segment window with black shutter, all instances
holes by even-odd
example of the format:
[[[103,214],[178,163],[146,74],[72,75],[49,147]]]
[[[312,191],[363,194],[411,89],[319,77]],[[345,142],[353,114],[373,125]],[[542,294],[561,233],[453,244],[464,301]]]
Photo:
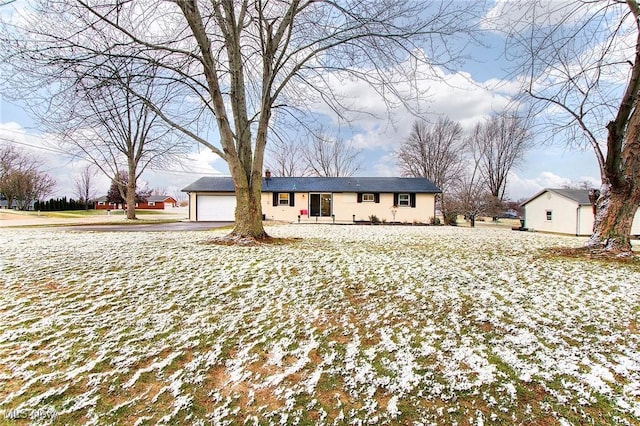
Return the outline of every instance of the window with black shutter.
[[[399,193],[397,202],[398,200],[397,206],[402,207],[410,207],[411,205],[411,194],[405,193]]]
[[[293,193],[278,193],[278,205],[281,206],[289,206],[290,204],[290,195]]]

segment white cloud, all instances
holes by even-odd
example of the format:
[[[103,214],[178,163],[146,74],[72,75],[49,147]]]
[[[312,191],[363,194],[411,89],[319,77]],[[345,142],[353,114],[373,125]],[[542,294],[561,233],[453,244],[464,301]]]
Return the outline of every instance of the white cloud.
[[[373,169],[375,172],[375,176],[399,176],[399,171],[396,164],[396,160],[394,156],[390,154],[388,154],[380,157],[377,162],[373,165]]]
[[[546,188],[561,188],[571,186],[577,186],[582,182],[586,182],[590,183],[592,187],[598,188],[600,185],[600,180],[592,176],[581,176],[576,180],[560,176],[550,171],[545,171],[532,178],[523,178],[513,172],[509,174],[507,190],[507,196],[513,200],[527,199],[533,196],[537,193]]]
[[[578,22],[590,14],[593,10],[600,9],[601,5],[565,0],[539,0],[535,2],[527,2],[508,0],[496,0],[493,6],[487,13],[482,21],[482,28],[496,32],[509,31],[522,31],[530,26],[535,19],[537,25],[552,26],[561,23],[565,25]]]
[[[464,128],[469,129],[483,119],[507,108],[511,101],[511,95],[519,90],[519,82],[494,79],[481,83],[474,81],[468,72],[448,73],[436,67],[431,67],[426,64],[418,64],[417,69],[418,79],[414,86],[398,77],[394,90],[401,96],[406,96],[409,105],[387,100],[371,86],[365,82],[348,78],[342,73],[333,73],[326,78],[327,84],[348,102],[349,111],[344,112],[344,116],[354,130],[352,141],[358,148],[393,150],[408,135],[415,120],[419,118],[434,121],[441,116],[446,116],[460,123]],[[328,117],[335,125],[342,119],[328,106],[318,100],[308,105],[313,111]],[[390,75],[400,75],[405,62],[395,69],[389,71]]]
[[[75,159],[57,147],[56,139],[53,135],[33,133],[19,124],[14,122],[7,122],[5,123],[0,123],[0,142],[13,146],[43,163],[39,170],[48,174],[54,178],[56,183],[51,197],[74,197],[74,180],[79,174],[83,167],[87,164],[79,159]],[[96,184],[103,184],[102,180],[97,178]]]
[[[89,162],[72,156],[68,153],[59,149],[54,135],[40,134],[34,133],[15,122],[0,123],[0,142],[10,144],[41,160],[42,164],[41,171],[50,174],[57,182],[51,197],[63,197],[76,198],[74,181]],[[141,179],[142,187],[145,183],[151,188],[165,188],[169,194],[175,193],[202,176],[207,175],[219,175],[228,172],[224,164],[217,155],[205,148],[201,148],[189,155],[179,163],[160,168],[150,168],[146,170]],[[98,196],[106,194],[111,182],[110,178],[101,173],[97,173],[94,187]]]
[[[187,157],[180,162],[169,167],[149,169],[143,175],[150,188],[164,188],[169,195],[174,194],[201,177],[209,175],[228,175],[228,171],[224,163],[219,156],[215,154],[207,148],[200,148],[198,151],[190,153]]]

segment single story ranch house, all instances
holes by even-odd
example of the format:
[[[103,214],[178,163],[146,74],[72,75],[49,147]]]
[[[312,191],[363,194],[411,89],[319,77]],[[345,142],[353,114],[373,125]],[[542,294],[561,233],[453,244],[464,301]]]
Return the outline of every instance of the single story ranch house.
[[[342,222],[369,221],[372,216],[376,216],[380,221],[412,223],[416,222],[427,223],[435,216],[435,195],[442,191],[426,178],[374,177],[272,177],[267,172],[262,182],[262,210],[264,219],[296,222],[294,221]],[[203,177],[183,189],[189,196],[189,219],[193,221],[234,221],[236,202],[233,183],[231,177]]]
[[[594,221],[593,209],[589,197],[589,191],[584,189],[544,189],[523,203],[525,227],[537,231],[567,234],[582,236],[589,236],[592,232]],[[631,235],[640,236],[640,209],[636,214],[632,224]]]

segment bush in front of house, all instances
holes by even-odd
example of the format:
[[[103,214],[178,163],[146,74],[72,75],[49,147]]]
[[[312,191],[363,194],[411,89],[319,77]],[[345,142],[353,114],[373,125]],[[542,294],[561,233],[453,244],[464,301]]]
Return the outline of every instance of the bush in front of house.
[[[451,212],[445,213],[444,220],[445,225],[452,226],[457,226],[457,213]]]

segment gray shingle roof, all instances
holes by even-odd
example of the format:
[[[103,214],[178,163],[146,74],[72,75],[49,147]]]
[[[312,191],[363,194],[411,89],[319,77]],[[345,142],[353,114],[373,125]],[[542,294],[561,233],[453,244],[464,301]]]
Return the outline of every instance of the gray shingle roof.
[[[442,191],[426,178],[375,177],[273,177],[268,180],[263,178],[262,192],[385,192],[438,193]],[[203,177],[183,189],[184,192],[234,192],[233,182],[230,177]]]
[[[167,199],[172,197],[165,195],[154,195],[156,196],[152,196],[148,197],[147,201],[150,202],[163,202]]]
[[[171,198],[170,196],[162,195],[160,196],[152,196],[148,197],[147,201],[152,202],[164,202],[167,198]],[[99,201],[106,202],[107,200],[107,196],[102,196],[98,198],[97,197],[96,201],[101,202]]]
[[[565,197],[575,201],[582,205],[590,205],[589,196],[589,191],[584,189],[551,189],[549,190],[557,193]]]
[[[564,197],[574,201],[581,205],[590,205],[589,196],[589,191],[584,189],[562,189],[546,188],[524,202],[522,205],[524,205],[537,198],[546,192],[553,192]]]

